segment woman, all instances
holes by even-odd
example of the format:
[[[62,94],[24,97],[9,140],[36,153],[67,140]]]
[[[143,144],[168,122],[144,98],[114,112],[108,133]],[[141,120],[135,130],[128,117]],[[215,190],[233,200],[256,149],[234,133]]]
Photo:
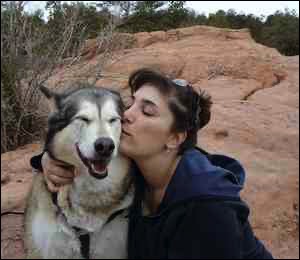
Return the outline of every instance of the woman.
[[[130,211],[129,219],[128,250],[129,258],[138,259],[178,259],[222,258],[241,259],[245,258],[258,259],[267,259],[272,257],[262,244],[254,235],[248,221],[249,209],[239,196],[244,181],[245,175],[243,168],[237,160],[221,155],[211,155],[200,149],[195,147],[197,140],[197,132],[209,122],[211,102],[210,97],[203,92],[198,93],[182,80],[172,80],[157,72],[147,69],[140,69],[132,74],[129,79],[129,85],[132,91],[133,103],[124,113],[123,130],[120,147],[120,151],[135,161],[132,169],[136,182],[136,190],[135,199]],[[49,190],[54,192],[58,190],[61,185],[72,182],[74,173],[60,167],[58,163],[50,160],[45,154],[43,158],[43,166]]]

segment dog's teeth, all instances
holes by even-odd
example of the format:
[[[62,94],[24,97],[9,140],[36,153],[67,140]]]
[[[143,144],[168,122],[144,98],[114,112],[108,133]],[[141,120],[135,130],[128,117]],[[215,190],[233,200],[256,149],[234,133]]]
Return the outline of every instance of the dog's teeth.
[[[93,162],[92,167],[93,171],[95,171],[97,173],[104,173],[102,172],[106,171],[106,166],[101,164],[96,164],[98,163],[94,164]]]

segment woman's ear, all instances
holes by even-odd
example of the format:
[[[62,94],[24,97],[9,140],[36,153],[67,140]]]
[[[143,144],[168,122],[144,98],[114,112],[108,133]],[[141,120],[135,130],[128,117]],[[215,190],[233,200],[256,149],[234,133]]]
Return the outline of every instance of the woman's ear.
[[[179,149],[180,145],[186,140],[187,136],[186,130],[185,132],[176,133],[172,133],[168,139],[166,144],[166,148],[169,150]]]

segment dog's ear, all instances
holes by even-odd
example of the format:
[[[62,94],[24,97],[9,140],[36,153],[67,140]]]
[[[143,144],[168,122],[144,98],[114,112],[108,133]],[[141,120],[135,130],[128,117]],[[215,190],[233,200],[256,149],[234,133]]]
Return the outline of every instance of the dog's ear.
[[[57,111],[58,107],[59,107],[60,95],[57,93],[47,88],[43,85],[41,85],[40,88],[41,92],[45,95],[48,100],[48,102],[51,112],[56,111]]]
[[[43,85],[41,85],[40,88],[41,92],[49,99],[50,99],[55,96],[56,93],[51,90],[47,88]]]

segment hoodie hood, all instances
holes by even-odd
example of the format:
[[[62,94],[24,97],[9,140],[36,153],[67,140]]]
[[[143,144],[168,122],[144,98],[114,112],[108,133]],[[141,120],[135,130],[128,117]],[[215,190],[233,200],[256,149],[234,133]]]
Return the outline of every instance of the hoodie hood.
[[[204,197],[209,197],[235,199],[241,199],[239,194],[242,189],[245,179],[245,172],[241,164],[236,160],[227,156],[215,154],[204,154],[200,149],[194,148],[188,150],[184,153],[170,182],[158,211],[159,212],[174,203],[191,198]]]

